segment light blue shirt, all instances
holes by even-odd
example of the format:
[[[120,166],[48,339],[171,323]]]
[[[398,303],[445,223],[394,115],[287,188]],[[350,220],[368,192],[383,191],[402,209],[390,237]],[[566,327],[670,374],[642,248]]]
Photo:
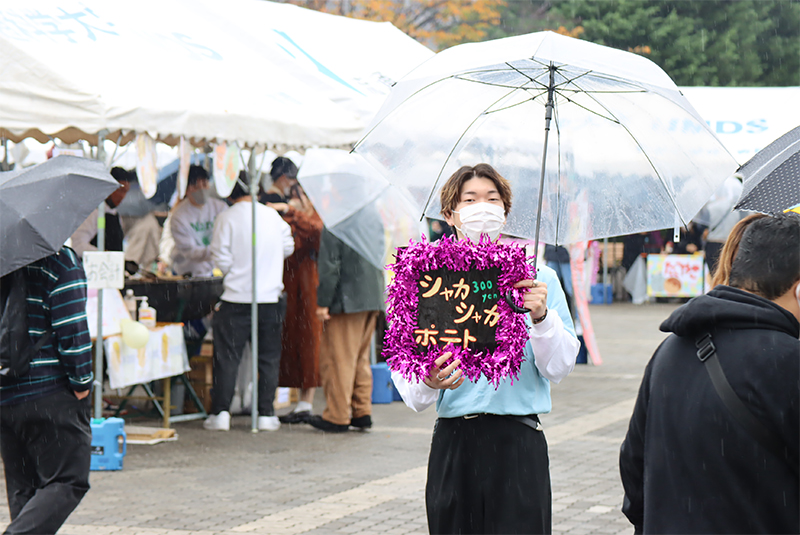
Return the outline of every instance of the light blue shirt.
[[[479,413],[522,415],[550,413],[551,408],[550,381],[541,375],[535,364],[533,351],[530,340],[525,343],[524,356],[518,379],[511,384],[511,378],[504,379],[496,390],[483,375],[475,382],[466,380],[456,390],[441,390],[435,406],[439,417],[450,418]],[[564,327],[572,337],[576,338],[572,318],[570,314],[565,295],[554,270],[544,265],[538,265],[538,280],[547,284],[548,294],[547,302],[548,314],[556,313],[560,317]],[[525,313],[525,319],[529,330],[533,327],[529,315]]]

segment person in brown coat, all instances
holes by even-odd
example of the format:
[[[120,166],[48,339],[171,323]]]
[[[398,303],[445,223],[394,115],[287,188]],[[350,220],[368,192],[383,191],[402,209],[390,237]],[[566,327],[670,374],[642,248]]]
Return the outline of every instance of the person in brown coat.
[[[282,349],[279,380],[280,386],[297,388],[301,389],[299,402],[292,412],[278,418],[283,423],[305,423],[310,419],[313,399],[316,387],[320,386],[319,359],[322,324],[316,315],[318,275],[317,260],[323,223],[313,206],[298,184],[293,184],[288,198],[278,198],[272,190],[268,194],[268,204],[280,212],[287,223],[291,226],[295,244],[295,252],[285,261],[284,274],[284,288],[287,295],[287,307],[282,334]]]

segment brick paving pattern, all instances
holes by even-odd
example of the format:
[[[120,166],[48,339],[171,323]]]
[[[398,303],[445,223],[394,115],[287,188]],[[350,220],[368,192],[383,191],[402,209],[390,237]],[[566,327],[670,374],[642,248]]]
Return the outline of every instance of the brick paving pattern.
[[[251,434],[249,417],[235,417],[230,433],[204,432],[199,421],[175,424],[180,440],[151,446],[129,445],[122,472],[92,472],[90,492],[59,533],[63,535],[107,535],[362,534],[427,534],[424,506],[424,484],[434,410],[416,414],[399,402],[374,407],[375,428],[368,433],[324,434],[302,425],[283,426],[278,432]],[[632,533],[632,528],[620,512],[622,493],[617,464],[618,448],[624,436],[644,366],[664,335],[656,328],[677,305],[657,304],[642,306],[618,304],[591,307],[596,334],[604,362],[602,366],[581,365],[559,385],[553,385],[553,413],[542,417],[549,443],[553,492],[553,533],[574,535]],[[4,484],[0,486],[0,527],[8,523]],[[320,412],[324,402],[319,391],[314,410]]]

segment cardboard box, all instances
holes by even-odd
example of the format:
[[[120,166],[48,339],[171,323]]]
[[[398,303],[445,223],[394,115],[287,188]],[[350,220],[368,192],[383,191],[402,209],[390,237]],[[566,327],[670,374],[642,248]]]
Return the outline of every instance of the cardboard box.
[[[201,349],[201,355],[190,358],[190,371],[186,373],[189,380],[196,393],[202,402],[206,412],[210,411],[211,405],[211,391],[213,383],[213,364],[211,356],[204,356]],[[185,413],[197,412],[196,408],[188,395],[185,398],[184,407]]]

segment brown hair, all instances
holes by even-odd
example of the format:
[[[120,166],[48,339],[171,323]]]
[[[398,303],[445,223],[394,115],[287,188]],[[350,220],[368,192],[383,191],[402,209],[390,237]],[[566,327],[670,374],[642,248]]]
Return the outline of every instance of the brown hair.
[[[752,222],[762,218],[767,217],[765,214],[757,213],[748,216],[737,222],[731,230],[724,244],[715,266],[710,266],[713,270],[713,275],[711,283],[712,288],[718,285],[729,285],[731,269],[737,253],[743,234]]]
[[[441,214],[448,218],[456,208],[460,201],[461,191],[464,183],[476,177],[488,179],[494,183],[503,202],[506,217],[510,211],[512,204],[512,193],[510,183],[495,170],[491,165],[485,163],[481,163],[474,166],[464,166],[457,170],[447,181],[441,189]]]

